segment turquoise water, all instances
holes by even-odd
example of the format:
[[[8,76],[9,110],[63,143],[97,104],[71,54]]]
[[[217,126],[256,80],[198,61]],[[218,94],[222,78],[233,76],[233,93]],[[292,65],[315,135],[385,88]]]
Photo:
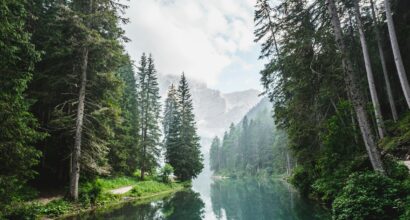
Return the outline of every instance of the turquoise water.
[[[122,219],[153,220],[198,220],[202,219],[209,220],[266,220],[270,219],[287,220],[301,220],[330,219],[327,212],[310,201],[303,198],[287,183],[282,180],[258,180],[254,179],[238,180],[213,180],[209,178],[198,177],[200,178],[193,183],[193,189],[178,192],[171,196],[146,204],[141,204],[129,203],[115,209],[96,212],[70,218],[71,219],[107,219],[118,220]]]

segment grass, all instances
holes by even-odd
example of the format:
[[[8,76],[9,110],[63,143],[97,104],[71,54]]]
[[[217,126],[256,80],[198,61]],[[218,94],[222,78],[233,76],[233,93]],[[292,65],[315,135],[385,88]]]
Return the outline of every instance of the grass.
[[[129,186],[138,184],[140,181],[136,180],[138,179],[134,177],[119,177],[115,178],[111,178],[107,179],[99,178],[95,181],[97,181],[100,183],[103,190],[110,190],[126,186]]]
[[[179,183],[165,183],[154,181],[150,180],[152,181],[146,181],[140,182],[133,187],[129,194],[130,195],[139,197],[157,193],[160,192],[167,191],[183,186]]]
[[[62,199],[52,201],[46,204],[42,204],[35,201],[26,203],[22,203],[13,210],[8,217],[15,219],[41,219],[41,217],[46,217],[53,218],[70,215],[74,215],[79,213],[84,212],[97,208],[106,208],[120,203],[124,201],[123,197],[127,197],[127,201],[134,200],[143,200],[144,202],[148,202],[161,195],[169,194],[176,191],[181,190],[185,187],[189,186],[189,183],[164,183],[153,180],[155,178],[148,178],[150,180],[140,181],[135,177],[118,177],[116,178],[106,178],[108,179],[99,178],[92,182],[88,182],[80,184],[80,198],[79,202],[75,203]],[[120,188],[126,186],[133,186],[133,189],[127,193],[119,195],[114,195],[109,192],[110,190]]]

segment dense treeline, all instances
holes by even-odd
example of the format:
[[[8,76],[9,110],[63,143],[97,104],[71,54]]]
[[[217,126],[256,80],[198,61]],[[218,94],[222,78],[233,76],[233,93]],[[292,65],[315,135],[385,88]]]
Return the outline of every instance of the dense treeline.
[[[0,90],[0,157],[2,161],[0,168],[0,213],[7,213],[12,204],[23,201],[31,195],[29,186],[39,188],[68,189],[67,197],[77,201],[79,194],[79,183],[91,180],[99,176],[112,176],[133,175],[138,170],[143,180],[145,172],[153,173],[159,165],[161,146],[160,114],[161,110],[157,73],[152,56],[143,54],[135,73],[133,62],[124,50],[123,43],[128,41],[120,25],[127,23],[127,19],[122,17],[123,11],[127,6],[112,0],[76,0],[72,1],[56,0],[40,0],[36,1],[16,0],[7,0],[0,3],[0,55],[1,59]],[[192,110],[192,104],[188,104],[189,110],[186,117],[179,119],[181,124],[189,124],[184,140],[191,139],[184,158],[190,158],[195,165],[192,169],[187,168],[187,174],[177,176],[184,180],[189,180],[198,174],[202,168],[202,163]],[[181,88],[185,94],[189,94],[188,86],[181,81]],[[188,96],[184,101],[192,103]]]
[[[409,2],[404,0],[389,1],[329,0],[306,1],[302,0],[282,0],[278,2],[263,0],[259,0],[256,5],[255,16],[256,29],[255,33],[256,41],[262,42],[261,58],[269,61],[261,72],[265,92],[273,102],[276,122],[287,133],[290,147],[297,164],[293,171],[291,181],[304,193],[312,197],[320,199],[333,208],[334,219],[385,219],[408,218],[410,191],[408,169],[398,161],[408,158],[408,134],[410,126],[408,113],[408,82],[405,70],[409,71],[410,67],[408,62],[409,52]]]
[[[290,158],[287,149],[286,135],[281,129],[277,129],[274,123],[270,109],[270,105],[268,99],[264,98],[261,102],[256,105],[241,121],[238,125],[231,124],[229,131],[225,132],[223,139],[215,137],[212,142],[210,152],[210,167],[216,174],[232,176],[269,176],[275,174],[282,174],[287,172],[290,168]]]

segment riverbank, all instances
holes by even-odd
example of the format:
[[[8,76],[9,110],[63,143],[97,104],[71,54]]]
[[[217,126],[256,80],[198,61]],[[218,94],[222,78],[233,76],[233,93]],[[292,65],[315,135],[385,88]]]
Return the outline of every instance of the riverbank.
[[[154,180],[139,181],[136,178],[124,177],[112,179],[98,179],[95,181],[82,184],[80,190],[81,194],[78,202],[74,203],[61,198],[57,198],[46,202],[44,198],[40,198],[17,205],[8,217],[12,219],[63,219],[68,217],[77,215],[95,210],[100,210],[109,209],[127,202],[138,201],[136,202],[146,203],[182,190],[191,184],[186,182],[182,183],[173,182],[169,183],[165,183]]]

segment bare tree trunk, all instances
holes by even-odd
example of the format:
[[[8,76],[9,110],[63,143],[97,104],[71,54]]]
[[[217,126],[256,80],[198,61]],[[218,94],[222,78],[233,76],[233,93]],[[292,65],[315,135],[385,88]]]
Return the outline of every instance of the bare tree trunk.
[[[335,39],[338,46],[341,51],[342,55],[342,64],[346,75],[345,77],[345,81],[347,89],[351,97],[351,99],[356,115],[362,135],[370,161],[374,170],[379,172],[384,173],[384,170],[380,155],[380,153],[377,148],[375,137],[373,133],[368,115],[366,113],[365,102],[357,80],[353,70],[353,65],[348,55],[348,51],[344,41],[343,40],[342,31],[339,18],[337,12],[336,6],[334,0],[327,0],[328,6],[328,11],[334,31]]]
[[[373,0],[370,0],[371,6],[371,10],[374,24],[374,28],[378,49],[379,54],[381,63],[382,65],[383,74],[386,86],[387,93],[391,111],[394,122],[398,121],[398,115],[394,100],[389,78],[388,76],[388,72],[383,50],[382,47],[381,37],[379,29],[379,24],[378,20],[376,16]]]
[[[70,180],[70,196],[74,201],[78,200],[78,191],[80,171],[80,165],[81,147],[82,135],[84,112],[84,106],[86,91],[87,68],[88,62],[88,48],[84,47],[81,52],[81,67],[80,65],[81,73],[81,78],[79,94],[76,122],[75,136],[74,145],[72,152],[72,158]]]
[[[380,104],[374,80],[374,77],[372,69],[366,40],[362,22],[361,19],[360,10],[358,2],[360,0],[354,0],[354,9],[356,20],[358,26],[362,51],[364,59],[370,93],[375,114],[376,118],[376,122],[379,135],[380,138],[384,138],[385,134],[385,129],[383,117],[381,111]]]
[[[394,56],[394,58],[397,70],[402,88],[408,107],[409,109],[410,107],[410,88],[407,77],[404,67],[399,47],[398,43],[393,19],[392,17],[390,4],[389,0],[384,0],[385,5],[386,15],[390,40]]]

